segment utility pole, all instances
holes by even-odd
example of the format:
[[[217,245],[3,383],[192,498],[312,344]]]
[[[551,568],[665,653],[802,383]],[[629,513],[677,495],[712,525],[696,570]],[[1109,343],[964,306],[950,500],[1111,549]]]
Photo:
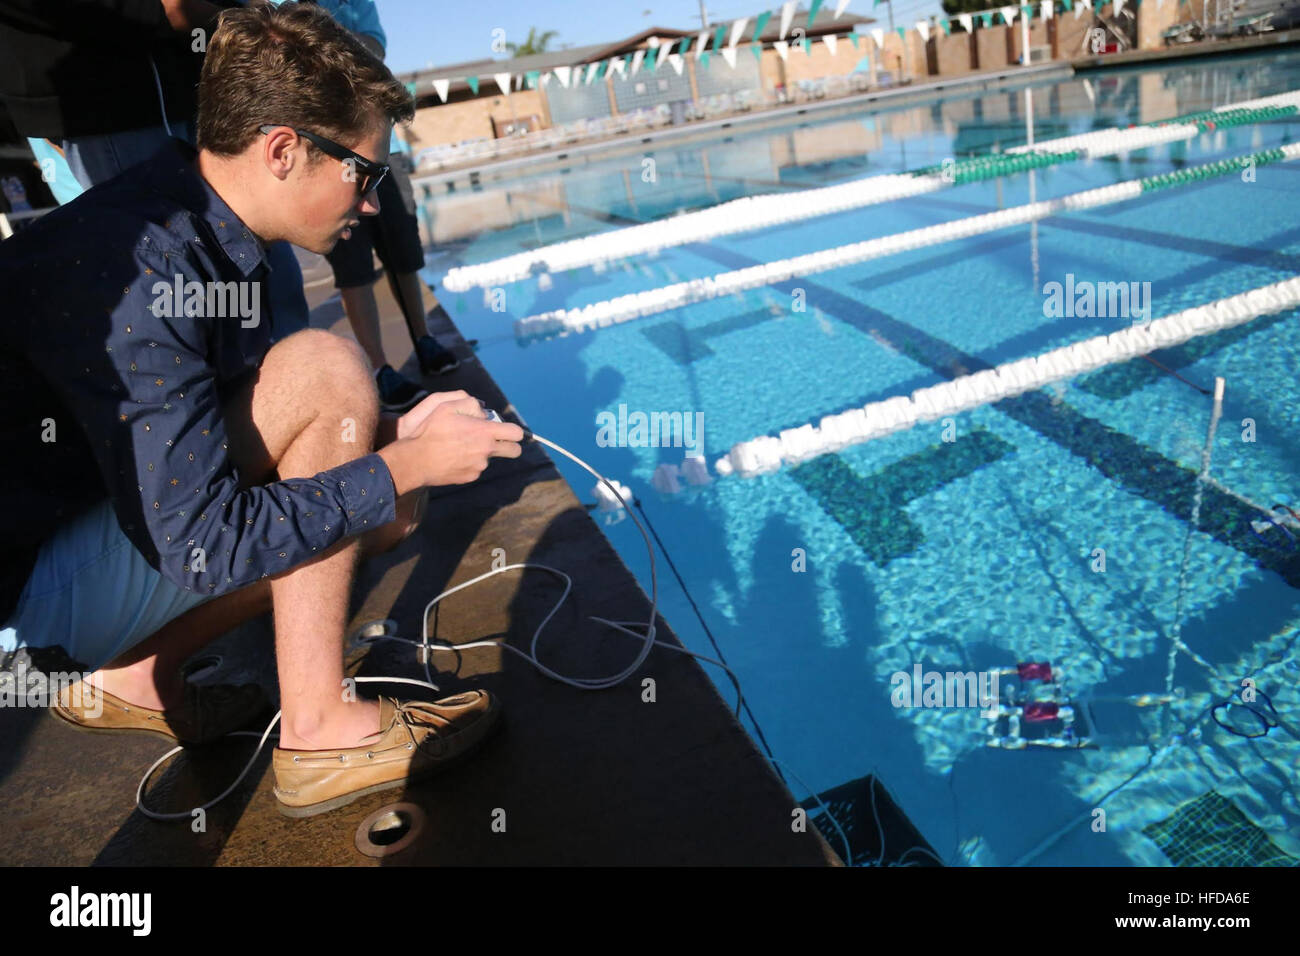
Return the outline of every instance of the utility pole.
[[[706,9],[705,0],[699,0],[700,14],[702,26],[702,30],[707,30],[709,26],[708,14]]]

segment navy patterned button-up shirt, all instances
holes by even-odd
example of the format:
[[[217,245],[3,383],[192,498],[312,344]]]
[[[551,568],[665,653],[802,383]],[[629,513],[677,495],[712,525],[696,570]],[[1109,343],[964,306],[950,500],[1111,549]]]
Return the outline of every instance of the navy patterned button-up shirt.
[[[394,485],[384,460],[372,453],[309,478],[278,481],[240,491],[240,475],[229,456],[221,407],[277,340],[297,330],[276,326],[267,303],[268,266],[263,245],[197,172],[194,149],[174,139],[153,158],[48,215],[0,245],[0,611],[0,623],[12,612],[40,545],[63,523],[107,497],[113,502],[121,529],[152,566],[180,587],[217,596],[300,564],[345,537],[395,519]]]

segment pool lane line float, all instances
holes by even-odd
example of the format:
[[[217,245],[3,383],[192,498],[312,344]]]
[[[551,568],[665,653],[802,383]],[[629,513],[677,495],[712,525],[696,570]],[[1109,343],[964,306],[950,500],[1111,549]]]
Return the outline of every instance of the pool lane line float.
[[[1300,159],[1300,143],[1282,146],[1165,174],[1128,181],[921,228],[661,287],[567,310],[562,309],[529,316],[514,322],[517,340],[590,331],[752,289],[793,280],[903,252],[936,245],[1030,223],[1062,213],[1095,208],[1131,200],[1152,192],[1228,175],[1247,168]]]
[[[1100,130],[1013,148],[1001,153],[964,159],[896,174],[884,174],[799,192],[744,197],[701,210],[558,243],[479,264],[454,268],[443,279],[444,288],[459,292],[502,285],[539,273],[548,274],[588,266],[600,269],[617,260],[723,236],[785,224],[943,190],[949,187],[1082,159],[1099,158],[1178,141],[1187,141],[1213,129],[1202,117],[1219,115],[1219,127],[1261,122],[1296,113],[1300,106],[1300,90],[1222,107],[1213,111],[1122,130]]]
[[[1271,548],[1279,546],[1273,542],[1265,539],[1262,533],[1274,526],[1278,527],[1290,542],[1291,550],[1296,550],[1300,542],[1283,521],[1279,521],[1276,514],[1270,513],[1266,515],[1268,521],[1249,521],[1249,529],[1252,535],[1263,544]],[[1272,512],[1276,512],[1280,509],[1288,514],[1296,523],[1300,526],[1300,515],[1284,504],[1273,504]]]
[[[824,416],[817,422],[737,443],[714,464],[717,474],[750,477],[767,473],[823,455],[1008,398],[1115,363],[1125,361],[1154,350],[1179,345],[1194,338],[1251,321],[1262,315],[1300,307],[1300,276],[1189,309],[1139,325],[987,369],[850,410]]]

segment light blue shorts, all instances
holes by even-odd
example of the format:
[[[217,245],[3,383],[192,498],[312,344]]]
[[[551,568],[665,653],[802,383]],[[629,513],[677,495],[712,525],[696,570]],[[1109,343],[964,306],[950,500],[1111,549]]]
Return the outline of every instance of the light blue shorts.
[[[42,547],[12,616],[0,630],[0,651],[11,652],[20,647],[62,647],[72,659],[95,671],[188,611],[213,597],[185,590],[153,570],[121,530],[111,502],[107,500],[64,525]]]

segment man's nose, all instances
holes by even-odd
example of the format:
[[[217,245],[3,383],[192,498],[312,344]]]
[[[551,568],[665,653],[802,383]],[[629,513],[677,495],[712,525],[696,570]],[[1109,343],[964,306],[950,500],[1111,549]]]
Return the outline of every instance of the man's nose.
[[[381,208],[380,201],[377,194],[377,190],[373,190],[364,196],[363,196],[359,211],[361,215],[377,215]]]

